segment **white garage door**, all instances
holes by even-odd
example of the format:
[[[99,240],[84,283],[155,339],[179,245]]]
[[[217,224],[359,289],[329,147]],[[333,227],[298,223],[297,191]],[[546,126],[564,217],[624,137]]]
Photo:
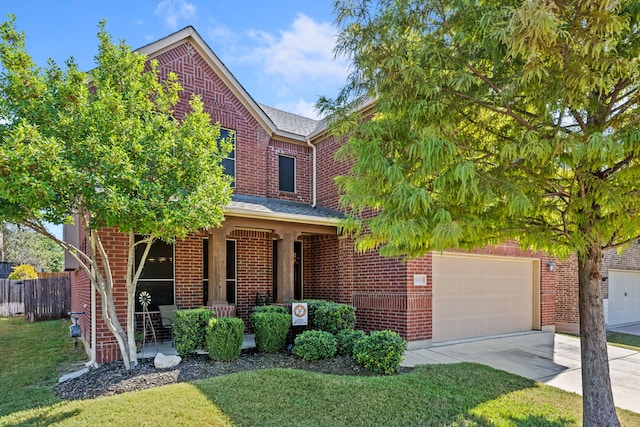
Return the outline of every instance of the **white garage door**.
[[[609,270],[609,276],[608,325],[615,325],[629,323],[640,322],[640,272],[636,271],[617,271]]]
[[[433,341],[442,341],[528,330],[533,329],[534,303],[534,260],[451,254],[437,254],[433,253]]]

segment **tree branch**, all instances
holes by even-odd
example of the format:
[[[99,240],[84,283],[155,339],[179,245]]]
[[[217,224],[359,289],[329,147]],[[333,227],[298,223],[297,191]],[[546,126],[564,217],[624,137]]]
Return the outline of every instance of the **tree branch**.
[[[529,130],[533,131],[536,128],[531,125],[525,120],[521,117],[513,112],[509,107],[506,110],[495,107],[487,102],[483,101],[461,92],[445,87],[441,91],[447,92],[451,94],[468,100],[480,106],[489,110],[508,117],[512,118]]]

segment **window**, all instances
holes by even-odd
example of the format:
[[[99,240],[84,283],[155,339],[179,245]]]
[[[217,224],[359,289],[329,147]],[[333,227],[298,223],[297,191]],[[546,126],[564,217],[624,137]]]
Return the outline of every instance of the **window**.
[[[235,170],[235,156],[236,136],[235,132],[232,130],[224,128],[220,128],[220,139],[227,139],[231,134],[230,142],[232,145],[232,152],[228,153],[227,157],[223,158],[222,163],[225,173],[233,178],[232,186],[235,186],[235,181],[236,177]]]
[[[289,192],[295,192],[295,158],[281,155],[279,157],[279,190]]]
[[[227,302],[230,304],[236,304],[237,300],[236,296],[237,290],[236,265],[236,240],[226,240],[226,280]]]
[[[158,311],[158,305],[170,305],[174,304],[174,245],[157,240],[152,245],[137,285],[135,304],[136,304],[136,311],[142,311],[142,307],[139,300],[139,292],[146,291],[151,295],[151,302],[148,307],[149,311]],[[139,267],[145,247],[145,244],[136,246],[135,255],[135,268]],[[142,236],[136,236],[136,241],[142,240]]]

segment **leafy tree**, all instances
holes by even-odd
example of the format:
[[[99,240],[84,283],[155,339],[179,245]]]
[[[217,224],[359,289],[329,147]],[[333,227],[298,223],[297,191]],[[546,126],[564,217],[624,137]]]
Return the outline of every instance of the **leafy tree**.
[[[18,227],[11,224],[0,226],[0,231],[3,235],[4,253],[4,260],[10,262],[21,264],[29,264],[39,271],[58,272],[63,270],[64,262],[64,254],[62,249],[52,240],[31,230]]]
[[[45,68],[38,68],[25,51],[25,36],[15,29],[14,17],[0,26],[0,60],[4,68],[0,77],[0,190],[0,219],[29,228],[53,240],[78,261],[101,297],[103,320],[116,338],[127,369],[137,364],[134,325],[135,290],[144,262],[134,271],[135,245],[144,245],[144,261],[154,240],[171,241],[182,238],[194,230],[218,227],[223,220],[223,210],[231,195],[230,179],[224,175],[220,160],[230,147],[226,140],[218,143],[219,126],[213,125],[199,98],[193,96],[189,102],[190,112],[181,116],[174,111],[181,88],[174,73],[160,80],[158,64],[132,51],[124,42],[112,43],[102,21],[98,31],[99,48],[95,68],[88,73],[80,72],[72,59],[68,60],[64,71],[51,60]],[[115,227],[129,236],[126,284],[126,331],[117,315],[114,300],[114,279],[109,258],[101,239],[103,227]],[[86,234],[86,251],[57,239],[44,227],[45,222],[60,224],[70,222],[74,216]],[[143,235],[144,239],[135,242],[135,233]]]
[[[357,242],[361,250],[379,248],[381,253],[414,255],[451,248],[475,248],[515,238],[526,246],[561,256],[576,252],[579,262],[579,296],[585,425],[619,425],[611,392],[599,271],[603,249],[623,247],[640,235],[640,142],[639,111],[640,5],[638,1],[585,0],[581,1],[367,0],[337,0],[335,10],[340,33],[336,52],[352,57],[352,74],[336,100],[320,99],[318,107],[332,114],[335,133],[351,135],[342,152],[355,163],[350,174],[338,180],[344,195],[342,200],[354,215],[345,224],[346,229],[360,233]],[[366,99],[375,99],[375,113],[363,122],[362,112],[354,112]]]

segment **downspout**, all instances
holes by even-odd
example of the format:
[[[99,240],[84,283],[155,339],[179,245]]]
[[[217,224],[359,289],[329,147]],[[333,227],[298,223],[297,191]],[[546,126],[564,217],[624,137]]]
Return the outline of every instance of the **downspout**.
[[[316,193],[317,189],[316,174],[316,146],[312,144],[309,138],[305,137],[306,142],[308,146],[312,148],[312,158],[313,158],[312,162],[313,166],[312,165],[313,170],[312,177],[312,202],[311,207],[315,209],[317,202],[317,197]]]
[[[96,314],[96,291],[95,286],[92,282],[91,287],[91,333],[90,356],[90,360],[84,364],[85,366],[94,368],[97,367],[96,358],[96,348],[97,344],[96,329],[97,329],[96,324],[97,315]]]

